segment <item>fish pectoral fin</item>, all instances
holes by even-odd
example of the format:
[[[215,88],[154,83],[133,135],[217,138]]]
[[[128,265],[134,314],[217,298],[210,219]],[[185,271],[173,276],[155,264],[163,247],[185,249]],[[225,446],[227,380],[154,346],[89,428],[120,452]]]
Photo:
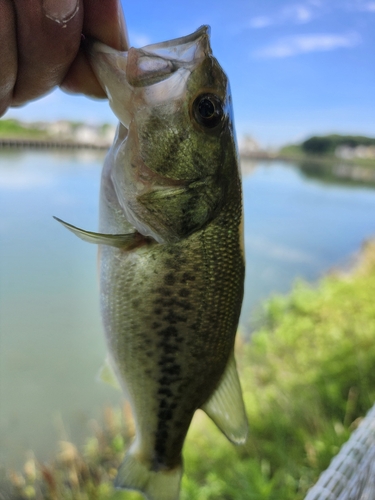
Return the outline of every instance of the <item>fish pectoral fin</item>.
[[[235,362],[234,353],[232,352],[226,368],[218,387],[201,409],[209,416],[230,441],[236,444],[245,444],[248,433],[248,423],[242,395],[240,383]]]
[[[119,382],[115,373],[112,367],[108,356],[107,356],[102,367],[100,369],[98,374],[98,378],[100,381],[105,383],[111,386],[116,389],[121,389]]]
[[[70,231],[81,239],[87,242],[95,244],[102,244],[124,249],[130,249],[134,247],[137,243],[139,239],[139,233],[136,231],[130,233],[124,234],[108,234],[92,232],[81,229],[66,222],[54,216],[52,217],[59,222]]]

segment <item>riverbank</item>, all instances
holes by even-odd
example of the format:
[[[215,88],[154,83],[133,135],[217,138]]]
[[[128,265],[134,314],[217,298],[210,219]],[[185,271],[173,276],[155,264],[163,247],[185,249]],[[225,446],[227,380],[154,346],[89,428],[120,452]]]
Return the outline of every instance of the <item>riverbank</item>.
[[[82,122],[59,121],[50,123],[46,122],[24,123],[11,119],[2,119],[0,122],[0,149],[44,149],[108,149],[113,141],[115,131],[115,127],[109,124],[95,125],[89,125]]]
[[[201,412],[197,413],[188,436],[184,452],[185,474],[183,479],[181,500],[196,498],[207,500],[226,498],[237,500],[302,500],[310,486],[315,482],[375,400],[375,303],[375,242],[368,242],[363,248],[352,272],[328,274],[315,288],[298,282],[289,295],[276,297],[265,304],[261,325],[248,345],[238,341],[237,355],[251,431],[247,445],[237,448],[230,444]],[[53,464],[41,465],[31,453],[22,471],[2,471],[0,493],[7,500],[41,499],[52,500],[121,500],[141,500],[141,496],[134,492],[120,493],[113,490],[111,484],[124,452],[132,438],[134,428],[128,407],[105,410],[104,427],[92,422],[92,436],[80,451],[72,443],[62,442]]]
[[[354,162],[340,160],[330,157],[321,156],[297,155],[259,151],[249,154],[241,155],[242,169],[245,176],[253,171],[256,161],[272,161],[277,160],[294,164],[300,168],[307,176],[316,177],[327,182],[335,182],[339,181],[362,184],[375,184],[375,160],[371,160],[359,159]],[[62,140],[58,139],[44,138],[0,138],[0,151],[25,150],[84,150],[107,151],[111,144],[109,141],[75,141],[71,139]]]
[[[0,150],[20,150],[24,149],[29,150],[41,150],[45,149],[70,150],[80,149],[87,150],[102,150],[106,151],[109,147],[109,144],[104,143],[84,142],[76,142],[69,140],[64,141],[48,139],[43,139],[39,140],[33,139],[4,139],[0,139]]]
[[[375,185],[375,160],[371,159],[363,159],[347,160],[339,159],[333,156],[323,155],[321,156],[317,155],[295,154],[286,152],[270,153],[261,151],[241,156],[244,175],[252,172],[256,161],[272,162],[276,160],[292,164],[299,168],[306,176],[315,178],[328,183],[347,183],[363,185]]]
[[[338,163],[350,166],[358,166],[366,168],[375,168],[375,159],[369,158],[359,158],[347,159],[339,158],[333,155],[319,155],[305,154],[301,149],[296,146],[287,146],[278,151],[271,152],[267,151],[255,151],[250,153],[242,154],[243,158],[255,160],[271,160],[269,161],[277,160],[301,163],[302,162],[306,162],[318,164],[336,164]]]

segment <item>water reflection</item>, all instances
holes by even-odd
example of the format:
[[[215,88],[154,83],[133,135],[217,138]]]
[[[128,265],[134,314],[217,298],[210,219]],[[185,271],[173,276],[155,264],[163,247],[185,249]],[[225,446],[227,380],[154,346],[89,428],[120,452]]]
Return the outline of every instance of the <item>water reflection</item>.
[[[246,288],[242,318],[242,323],[251,327],[251,321],[254,316],[253,312],[264,298],[275,292],[287,292],[296,278],[301,277],[309,281],[314,281],[334,266],[345,266],[360,246],[363,240],[375,234],[375,220],[372,215],[374,207],[374,190],[370,187],[359,187],[355,184],[325,182],[325,177],[308,176],[300,164],[298,168],[289,163],[263,161],[258,163],[257,167],[251,176],[244,178],[245,234],[247,265]]]
[[[321,162],[305,160],[294,164],[308,177],[314,178],[323,182],[332,183],[338,185],[365,186],[375,186],[375,169],[370,167],[345,163],[337,161],[333,162]]]
[[[58,439],[70,439],[79,444],[85,440],[90,419],[99,417],[105,404],[117,404],[122,396],[110,387],[96,382],[96,375],[105,357],[105,347],[99,315],[96,273],[96,249],[72,236],[51,218],[56,215],[78,226],[93,230],[97,229],[99,178],[104,155],[91,152],[23,152],[0,155],[0,461],[10,466],[20,464],[27,449],[32,448],[41,461],[52,455]],[[242,323],[243,330],[249,329],[254,313],[261,301],[272,293],[288,291],[297,276],[313,281],[332,266],[344,263],[359,247],[363,239],[375,234],[375,190],[367,188],[352,189],[350,185],[319,182],[316,171],[284,162],[245,162],[244,193],[246,253],[247,267]]]

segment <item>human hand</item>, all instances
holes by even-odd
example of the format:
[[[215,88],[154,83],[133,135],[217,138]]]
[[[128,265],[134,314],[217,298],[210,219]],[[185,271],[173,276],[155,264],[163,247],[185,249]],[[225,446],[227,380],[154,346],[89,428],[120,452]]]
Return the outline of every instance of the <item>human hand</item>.
[[[92,37],[118,50],[127,50],[128,46],[126,27],[119,0],[0,0],[0,116],[2,116],[10,106],[18,106],[42,96],[58,85],[68,92],[79,93],[97,97],[106,97],[92,71],[85,54],[80,48],[81,35]]]

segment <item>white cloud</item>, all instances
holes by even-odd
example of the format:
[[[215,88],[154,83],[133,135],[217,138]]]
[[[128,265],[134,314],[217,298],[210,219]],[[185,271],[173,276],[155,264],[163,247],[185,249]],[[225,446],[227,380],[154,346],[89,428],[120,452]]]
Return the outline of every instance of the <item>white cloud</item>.
[[[375,13],[375,2],[372,0],[373,1],[359,0],[350,0],[346,3],[345,7],[350,10],[352,11],[373,12]]]
[[[299,35],[282,38],[275,43],[253,52],[253,56],[257,58],[283,58],[312,52],[333,50],[340,48],[350,48],[357,45],[361,42],[359,35],[355,33],[342,35],[330,34],[321,34]]]
[[[299,4],[294,4],[286,7],[282,10],[280,15],[281,19],[285,22],[291,21],[295,23],[300,24],[306,23],[312,20],[315,16],[313,12],[307,5]]]
[[[309,2],[292,4],[286,6],[272,16],[257,16],[250,19],[249,26],[251,28],[264,28],[272,25],[289,23],[298,24],[302,24],[310,22],[317,14],[317,10],[321,4],[319,0],[310,0]]]
[[[151,42],[150,38],[147,35],[130,31],[129,34],[130,46],[139,48],[150,44]]]
[[[321,0],[306,0],[301,2],[291,3],[283,6],[270,15],[261,15],[251,18],[246,27],[255,28],[263,28],[276,25],[295,24],[305,24],[310,22],[320,16],[335,9],[345,9],[350,11],[365,12],[371,12],[375,13],[375,0],[347,0],[343,2],[342,0],[333,0],[329,3]]]
[[[252,28],[263,28],[271,25],[275,23],[274,22],[270,17],[264,16],[258,16],[253,18],[252,18],[249,23],[249,26]]]
[[[375,2],[366,2],[362,7],[362,8],[364,11],[373,12],[375,13]]]

